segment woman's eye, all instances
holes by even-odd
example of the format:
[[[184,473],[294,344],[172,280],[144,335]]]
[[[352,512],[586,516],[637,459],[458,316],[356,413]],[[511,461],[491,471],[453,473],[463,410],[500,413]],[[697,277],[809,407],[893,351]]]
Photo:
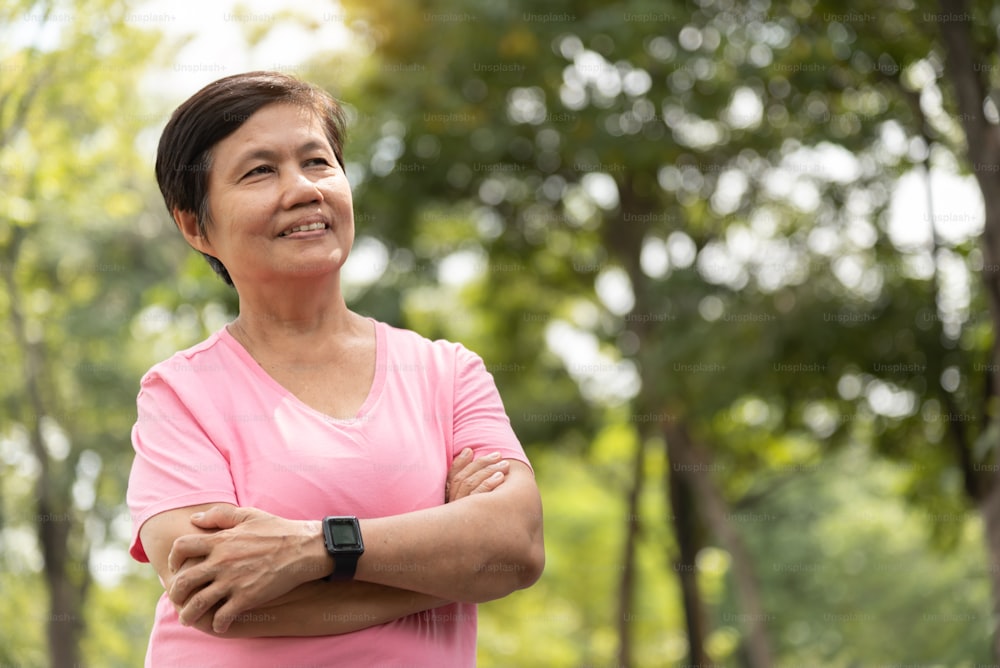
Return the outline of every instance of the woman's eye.
[[[326,158],[322,157],[315,157],[307,160],[306,164],[310,166],[316,165],[325,166],[329,166],[330,164]]]
[[[261,165],[252,169],[245,174],[244,178],[268,173],[272,171],[271,167],[267,165]]]

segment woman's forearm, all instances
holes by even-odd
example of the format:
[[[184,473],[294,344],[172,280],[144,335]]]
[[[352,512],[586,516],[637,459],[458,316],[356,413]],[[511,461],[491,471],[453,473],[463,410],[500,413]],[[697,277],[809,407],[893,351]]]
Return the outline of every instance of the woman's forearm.
[[[357,566],[355,581],[426,595],[429,599],[473,603],[496,599],[533,583],[540,575],[544,562],[540,501],[529,468],[517,462],[499,490],[454,502],[401,515],[360,521],[366,549]],[[193,534],[176,538],[167,560],[169,572],[174,573],[168,590],[171,601],[177,606],[182,623],[195,623],[204,616],[214,618],[214,628],[222,633],[246,611],[259,611],[284,594],[333,572],[335,563],[325,549],[319,521],[290,521],[253,509],[221,508],[191,519],[203,528],[225,529],[213,535]],[[318,625],[325,636],[322,614],[332,615],[317,601],[318,608],[310,608],[311,626]],[[354,608],[354,614],[371,615],[370,625],[381,623],[378,609]]]
[[[361,581],[329,582],[318,580],[303,584],[264,607],[236,615],[226,633],[218,634],[212,631],[212,615],[204,615],[195,626],[201,630],[217,637],[238,638],[287,636],[305,637],[345,634],[393,621],[402,617],[447,605],[449,601],[410,591]]]
[[[536,528],[540,548],[540,509],[533,480],[525,490],[524,470],[518,475],[522,498],[527,491],[528,505],[504,503],[474,514],[479,522],[463,511],[436,528],[442,539],[428,551],[425,540],[420,560],[403,562],[404,555],[392,548],[384,553],[385,544],[395,542],[391,531],[377,531],[364,559],[371,561],[368,577],[356,577],[357,588],[345,591],[346,583],[325,583],[318,579],[330,573],[334,562],[324,549],[320,521],[289,521],[253,508],[238,508],[229,504],[210,504],[167,511],[148,520],[141,529],[142,539],[182,623],[222,637],[251,637],[289,635],[326,635],[350,632],[457,601],[494,598],[518,587],[495,580],[498,573],[505,574],[509,563],[516,574],[524,574],[517,561],[501,555],[499,563],[484,556],[483,547],[497,556],[495,531],[490,540],[472,526],[487,523],[483,511],[505,524],[513,513]],[[447,506],[468,496],[491,496],[507,482],[503,473],[511,465],[488,456],[474,461],[470,449],[457,457],[448,477]],[[453,562],[456,551],[481,567],[467,574]],[[501,530],[503,543],[522,544],[512,531]],[[469,576],[486,581],[487,589],[470,589]],[[422,588],[426,571],[434,571],[432,588]],[[234,621],[241,627],[230,635],[228,628]],[[456,542],[455,527],[461,527],[462,539]],[[414,539],[395,534],[408,544]],[[309,617],[307,625],[300,624],[300,618]]]
[[[367,550],[358,563],[356,578],[363,581],[413,590],[459,602],[479,603],[505,596],[515,590],[529,586],[540,576],[544,563],[541,506],[532,473],[523,463],[512,463],[510,472],[502,487],[489,494],[404,515],[363,520],[361,524]]]

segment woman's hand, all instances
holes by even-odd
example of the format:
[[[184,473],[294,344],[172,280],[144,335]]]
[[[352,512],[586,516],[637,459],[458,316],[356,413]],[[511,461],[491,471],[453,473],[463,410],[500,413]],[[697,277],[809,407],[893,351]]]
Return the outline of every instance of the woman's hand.
[[[509,462],[501,459],[501,453],[494,453],[474,460],[472,448],[464,448],[454,460],[449,471],[445,487],[445,499],[446,503],[455,501],[473,494],[489,492],[500,486],[504,481],[509,469]]]
[[[171,574],[168,596],[177,609],[182,624],[194,625],[204,616],[212,617],[214,633],[224,634],[231,623],[239,620],[239,615],[285,594],[301,584],[322,577],[326,557],[318,521],[312,522],[286,520],[253,508],[240,508],[221,504],[191,516],[190,521],[194,526],[214,533],[185,535],[176,539],[168,556],[168,567]]]

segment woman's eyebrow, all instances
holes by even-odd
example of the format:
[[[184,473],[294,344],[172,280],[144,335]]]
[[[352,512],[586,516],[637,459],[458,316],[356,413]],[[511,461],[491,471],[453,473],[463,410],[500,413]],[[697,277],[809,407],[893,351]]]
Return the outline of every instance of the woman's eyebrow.
[[[247,162],[255,160],[261,160],[272,161],[277,160],[279,153],[273,150],[265,148],[255,148],[240,156],[236,165],[241,165]],[[303,144],[296,149],[295,153],[299,155],[317,150],[331,150],[327,143],[316,140],[312,140]]]
[[[276,159],[278,155],[277,152],[270,150],[271,149],[258,148],[241,155],[237,162],[238,165],[255,160],[263,160],[272,161]]]
[[[297,149],[297,153],[300,154],[311,152],[317,150],[330,150],[329,142],[313,140],[302,145]]]

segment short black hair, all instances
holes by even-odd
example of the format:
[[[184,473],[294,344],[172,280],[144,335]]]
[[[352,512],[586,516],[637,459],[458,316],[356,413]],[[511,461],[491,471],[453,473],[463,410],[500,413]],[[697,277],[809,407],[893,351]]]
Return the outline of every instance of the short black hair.
[[[269,104],[288,103],[299,105],[313,112],[320,120],[338,162],[343,169],[343,145],[346,133],[346,116],[341,106],[330,94],[318,87],[283,73],[262,71],[255,71],[225,77],[208,84],[179,106],[171,116],[160,137],[155,166],[156,177],[168,210],[172,216],[175,209],[196,214],[200,233],[206,237],[210,221],[208,202],[208,174],[212,161],[212,151],[216,144],[234,132],[255,113]],[[232,280],[224,265],[214,256],[203,254],[213,269],[232,287]]]

